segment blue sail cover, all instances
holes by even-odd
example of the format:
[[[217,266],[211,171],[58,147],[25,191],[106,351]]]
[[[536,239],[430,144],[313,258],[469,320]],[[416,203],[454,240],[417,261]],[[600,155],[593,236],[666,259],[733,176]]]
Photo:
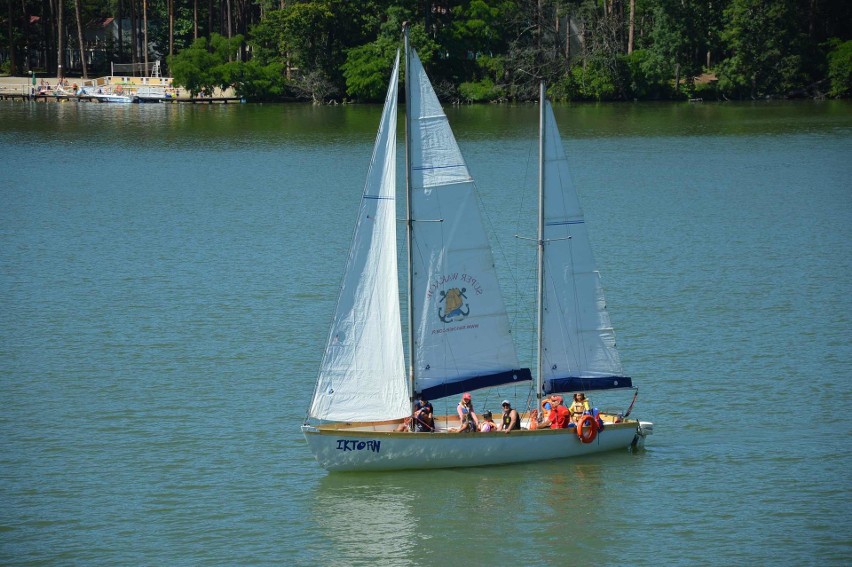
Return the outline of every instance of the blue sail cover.
[[[526,381],[532,381],[531,369],[523,368],[510,371],[502,372],[488,375],[478,376],[450,383],[446,383],[427,388],[419,393],[423,399],[433,400],[451,396],[467,391],[480,389],[497,385]]]
[[[599,390],[618,389],[628,389],[633,388],[631,377],[619,376],[606,376],[604,377],[569,377],[557,378],[546,381],[543,386],[544,394],[549,394],[559,392],[583,392]]]

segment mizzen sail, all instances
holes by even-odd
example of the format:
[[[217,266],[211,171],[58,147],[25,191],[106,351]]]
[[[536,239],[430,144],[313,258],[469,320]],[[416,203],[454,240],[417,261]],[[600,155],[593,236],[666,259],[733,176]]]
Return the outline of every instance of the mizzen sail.
[[[611,324],[582,209],[570,177],[568,165],[551,105],[545,100],[543,193],[544,205],[544,273],[542,337],[542,374],[545,393],[557,391],[574,391],[631,387],[631,379],[625,377],[615,343],[615,334]]]

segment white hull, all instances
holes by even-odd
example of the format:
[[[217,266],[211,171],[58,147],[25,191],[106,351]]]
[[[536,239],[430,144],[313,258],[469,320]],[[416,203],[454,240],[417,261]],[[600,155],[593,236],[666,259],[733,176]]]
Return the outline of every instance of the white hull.
[[[645,436],[652,432],[652,424],[628,421],[620,424],[607,424],[592,442],[587,444],[580,441],[574,429],[549,430],[520,430],[509,433],[412,433],[387,431],[394,426],[303,426],[302,430],[309,446],[320,465],[330,471],[371,471],[471,467],[528,462],[574,457],[615,450],[625,450],[643,445]]]
[[[123,104],[132,103],[133,99],[131,97],[116,95],[90,95],[97,99],[100,103],[119,103]]]

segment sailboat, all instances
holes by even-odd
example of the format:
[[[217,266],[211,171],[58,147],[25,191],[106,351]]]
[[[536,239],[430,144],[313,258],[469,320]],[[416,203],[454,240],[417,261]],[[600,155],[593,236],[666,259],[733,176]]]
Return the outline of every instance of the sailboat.
[[[631,379],[623,375],[576,195],[566,191],[567,166],[552,111],[542,94],[540,157],[539,298],[538,371],[534,382],[530,369],[520,367],[487,236],[479,214],[474,184],[445,115],[416,52],[410,46],[405,32],[406,167],[407,335],[410,357],[406,368],[397,273],[396,214],[396,130],[400,53],[396,56],[338,301],[314,393],[302,430],[310,449],[321,466],[331,472],[469,467],[546,460],[642,446],[653,425],[621,416],[600,414],[603,430],[589,422],[586,433],[594,426],[594,435],[578,435],[578,429],[537,429],[535,412],[524,412],[521,429],[506,433],[455,433],[456,415],[436,417],[434,431],[425,433],[399,429],[413,413],[416,400],[435,400],[471,390],[533,382],[537,399],[550,393],[633,387]],[[565,315],[581,302],[586,305]]]

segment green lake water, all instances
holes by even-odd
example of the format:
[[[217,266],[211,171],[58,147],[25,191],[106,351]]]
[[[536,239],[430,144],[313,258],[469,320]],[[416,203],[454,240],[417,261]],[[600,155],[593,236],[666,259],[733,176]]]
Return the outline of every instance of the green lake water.
[[[380,107],[283,105],[130,105],[0,102],[0,564],[149,565],[555,565],[846,565],[852,556],[852,427],[844,412],[852,402],[852,108],[849,102],[789,102],[556,106],[556,112],[591,235],[625,369],[641,390],[633,415],[656,424],[646,450],[543,463],[477,469],[371,474],[328,474],[315,463],[299,430],[313,390],[378,123]],[[515,234],[533,236],[538,110],[536,105],[449,107],[447,113],[480,192],[523,363],[530,364],[533,249]],[[503,396],[523,403],[528,390],[509,388],[476,396],[477,408],[497,410]],[[625,410],[629,395],[591,396],[596,405]],[[437,401],[436,412],[452,411],[455,400]]]

